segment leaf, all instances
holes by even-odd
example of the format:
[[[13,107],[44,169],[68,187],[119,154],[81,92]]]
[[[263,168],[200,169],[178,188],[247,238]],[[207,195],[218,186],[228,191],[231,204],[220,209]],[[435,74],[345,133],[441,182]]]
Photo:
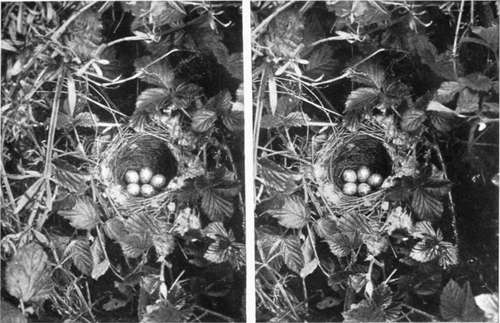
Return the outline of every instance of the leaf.
[[[464,86],[474,91],[482,92],[486,92],[490,90],[492,86],[492,82],[490,78],[480,73],[473,73],[463,77],[459,78],[460,83]]]
[[[142,111],[150,113],[156,112],[159,108],[169,97],[169,93],[166,89],[162,88],[149,88],[140,93],[136,101],[136,111]]]
[[[314,242],[315,244],[314,233],[313,235],[308,236],[304,242],[301,248],[304,261],[304,265],[300,272],[300,277],[305,278],[311,274],[315,271],[319,264],[319,260],[316,256],[314,249]]]
[[[109,301],[102,305],[102,308],[106,311],[113,311],[117,309],[121,308],[127,305],[128,303],[128,301],[127,300],[123,300],[112,297]]]
[[[158,255],[161,259],[173,253],[175,249],[176,244],[174,236],[170,233],[169,233],[167,229],[163,229],[153,233],[152,238],[153,244]]]
[[[356,213],[347,213],[337,219],[338,230],[344,234],[349,233],[357,233],[355,232],[364,233],[370,233],[371,231],[369,227],[368,222],[366,218],[363,214],[355,212]]]
[[[415,109],[410,109],[405,112],[402,117],[401,126],[402,130],[410,133],[414,133],[419,132],[422,128],[423,124],[427,117],[424,111],[419,110]]]
[[[348,323],[367,322],[386,322],[382,309],[378,307],[374,304],[363,299],[360,303],[356,304],[352,304],[349,310],[342,312],[344,318],[344,322]]]
[[[316,233],[320,238],[325,239],[330,236],[334,234],[339,232],[337,228],[337,226],[336,222],[330,219],[331,218],[322,217],[315,222],[313,227]]]
[[[423,188],[419,187],[414,190],[412,198],[411,205],[413,210],[417,215],[419,219],[424,220],[434,220],[441,217],[444,208],[441,201],[437,198],[432,195]]]
[[[435,129],[440,132],[445,133],[449,132],[454,126],[456,114],[442,113],[431,111],[428,114],[428,118],[430,122],[434,128]]]
[[[439,265],[445,269],[446,269],[451,266],[459,264],[458,263],[458,250],[457,246],[452,244],[452,243],[444,241],[439,242]]]
[[[71,210],[59,210],[58,213],[70,222],[70,223],[74,228],[82,230],[89,230],[93,229],[100,220],[100,212],[89,197],[85,196],[80,196],[75,199],[75,204]]]
[[[337,233],[327,238],[326,241],[330,249],[330,250],[335,256],[340,257],[344,257],[348,256],[351,252],[352,248],[352,244],[351,241],[348,236],[342,233]]]
[[[315,79],[322,76],[325,77],[332,76],[337,70],[339,66],[339,61],[333,58],[333,48],[327,45],[323,45],[313,51],[307,59],[309,63],[305,65],[306,75],[310,77]]]
[[[181,23],[183,19],[186,15],[186,13],[181,3],[175,2],[151,2],[149,12],[153,22],[157,26],[161,26],[166,24],[171,25],[175,25]]]
[[[183,314],[167,301],[163,301],[152,305],[146,306],[146,312],[143,317],[140,323],[154,323],[177,322],[183,322],[184,318]]]
[[[457,113],[453,110],[447,107],[436,101],[431,100],[428,104],[426,109],[427,111],[431,111],[443,114],[447,114],[451,116],[457,116]]]
[[[367,247],[368,252],[374,256],[377,256],[387,250],[389,246],[389,241],[385,235],[384,237],[381,233],[377,232],[372,233],[368,234],[363,234],[362,233],[361,238],[363,242]]]
[[[103,275],[106,273],[110,266],[110,264],[108,260],[105,256],[102,248],[99,239],[95,239],[90,248],[92,259],[92,268],[91,277],[95,280],[99,279]]]
[[[228,112],[223,114],[222,117],[222,121],[224,125],[229,131],[234,132],[242,132],[244,129],[244,113],[241,111],[230,111]]]
[[[384,231],[391,235],[394,231],[399,230],[403,230],[408,233],[412,232],[413,226],[413,222],[410,214],[401,207],[396,208],[391,210],[388,215],[385,222],[383,227]]]
[[[76,115],[73,121],[73,125],[76,127],[93,128],[97,126],[97,122],[99,122],[99,117],[96,115],[90,112],[81,112]]]
[[[440,296],[440,313],[443,319],[448,321],[469,322],[474,322],[481,321],[483,318],[482,311],[476,306],[469,282],[465,283],[464,288],[461,288],[452,278],[444,288]]]
[[[429,239],[424,239],[416,243],[412,249],[410,253],[410,257],[415,260],[419,262],[424,263],[431,261],[435,259],[439,256],[439,241],[436,239],[431,239],[427,238]]]
[[[212,221],[217,221],[222,220],[227,217],[231,217],[234,210],[233,201],[226,199],[216,188],[210,187],[202,190],[201,193],[201,207],[203,211],[207,214]]]
[[[232,77],[237,79],[241,81],[243,81],[243,54],[240,52],[239,52],[231,54],[228,58],[227,63],[225,66],[227,70],[231,75]]]
[[[293,127],[297,127],[306,126],[311,120],[309,116],[305,113],[296,111],[298,112],[292,112],[285,116],[282,120],[283,126],[287,128]]]
[[[2,323],[28,323],[28,320],[22,313],[18,308],[12,305],[2,297],[0,304],[1,308],[0,311],[2,314]],[[3,44],[2,42],[2,46],[3,48]]]
[[[382,89],[383,85],[385,81],[385,72],[380,64],[363,64],[354,74],[352,77],[353,81],[355,81],[369,86],[373,88]]]
[[[276,209],[268,210],[268,213],[273,217],[277,219],[280,225],[290,229],[300,229],[308,223],[310,219],[310,215],[309,211],[306,207],[304,201],[297,196],[290,196],[285,199],[284,204],[281,209]]]
[[[91,252],[89,242],[83,238],[79,238],[71,241],[64,251],[64,256],[71,258],[75,266],[81,273],[85,275],[90,276],[93,266],[93,261]]]
[[[116,217],[109,219],[105,222],[104,229],[105,232],[108,237],[113,240],[118,241],[122,238],[128,234],[128,232],[125,227],[125,225],[122,220]]]
[[[176,217],[172,228],[173,232],[180,235],[180,236],[184,236],[188,231],[193,230],[197,230],[201,229],[201,223],[199,214],[196,210],[188,207],[180,210]]]
[[[158,86],[165,89],[172,89],[174,86],[174,82],[175,76],[174,69],[168,64],[166,60],[162,60],[151,65],[154,59],[150,56],[145,56],[136,59],[134,63],[135,68],[137,73],[141,73],[141,79],[145,82],[154,85]]]
[[[212,128],[214,124],[217,119],[217,114],[215,111],[203,109],[201,109],[196,111],[192,119],[192,127],[193,131],[202,133],[206,132]]]
[[[260,159],[258,165],[258,175],[260,176],[267,187],[279,192],[292,191],[296,186],[294,178],[297,174],[268,159]]]
[[[316,304],[316,308],[320,310],[323,310],[337,306],[341,304],[342,304],[343,300],[339,298],[336,298],[330,296],[323,298],[321,301]]]
[[[55,160],[52,165],[53,165],[52,169],[54,178],[56,179],[58,183],[69,191],[73,193],[83,193],[87,187],[86,181],[87,182],[91,176],[80,173],[75,167],[68,163],[60,160]]]
[[[474,113],[478,111],[479,109],[479,95],[466,88],[462,90],[459,96],[457,103],[457,113],[463,114]]]
[[[152,247],[152,243],[151,239],[149,235],[141,234],[132,234],[122,238],[119,243],[126,258],[136,258],[141,256]]]
[[[441,103],[447,103],[453,100],[454,96],[458,93],[463,89],[463,85],[461,83],[454,81],[450,81],[448,82],[443,82],[440,87],[437,91],[436,96],[436,100]]]
[[[232,105],[231,102],[231,95],[228,90],[225,90],[220,92],[216,95],[208,100],[206,104],[204,105],[203,109],[218,112],[220,113],[225,112],[230,110]]]
[[[498,300],[498,293],[494,293],[492,294],[481,294],[474,297],[476,305],[482,310],[485,316],[489,322],[498,322],[499,311]]]
[[[72,73],[69,73],[67,79],[67,87],[68,93],[67,97],[68,101],[68,109],[67,114],[73,117],[75,109],[77,100],[77,95],[76,91],[75,82],[71,74]]]
[[[293,235],[287,237],[283,239],[280,245],[281,252],[283,256],[284,262],[287,267],[294,272],[299,275],[304,266],[304,261],[301,249],[301,245],[300,241],[298,237]]]
[[[471,30],[472,30],[473,33],[477,35],[488,44],[488,45],[494,52],[498,52],[498,47],[499,42],[498,38],[499,32],[499,28],[497,24],[495,24],[491,26],[486,28],[481,26],[473,26]]]
[[[345,112],[363,111],[365,112],[375,106],[379,100],[380,96],[380,92],[378,89],[365,87],[363,88],[359,88],[351,92],[347,98],[345,105]]]
[[[48,298],[52,288],[51,271],[49,267],[48,259],[47,255],[41,246],[35,243],[30,243],[18,249],[16,253],[8,263],[5,268],[5,288],[8,293],[23,302],[37,302],[42,301]]]

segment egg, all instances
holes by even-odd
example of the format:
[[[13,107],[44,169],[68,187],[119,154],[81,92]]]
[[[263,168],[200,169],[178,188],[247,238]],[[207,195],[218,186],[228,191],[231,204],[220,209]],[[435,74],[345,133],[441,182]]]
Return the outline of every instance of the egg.
[[[140,186],[136,183],[131,183],[129,184],[128,184],[126,189],[129,194],[133,196],[135,196],[139,195],[141,188],[140,190]]]
[[[357,174],[357,178],[359,182],[366,182],[369,177],[371,173],[369,168],[365,166],[362,166],[358,169]]]
[[[357,185],[354,183],[345,183],[343,187],[343,193],[347,195],[352,195],[356,194],[357,189]]]
[[[357,191],[360,196],[364,196],[370,193],[371,192],[371,188],[368,184],[364,183],[362,183],[357,186]]]
[[[151,179],[153,175],[153,171],[148,167],[143,167],[140,171],[139,175],[141,183],[145,184],[150,182]]]
[[[143,197],[150,197],[154,195],[155,191],[152,185],[148,184],[145,184],[141,186],[140,190]]]
[[[357,180],[357,175],[355,171],[351,169],[347,169],[343,171],[342,177],[344,181],[344,182],[348,182],[355,183]]]
[[[164,175],[160,174],[157,174],[153,176],[150,183],[153,187],[157,189],[161,189],[166,183],[166,179]]]
[[[133,170],[128,170],[125,174],[125,180],[128,184],[133,183],[138,183],[139,181],[139,175],[137,171]]]
[[[381,185],[383,181],[383,177],[379,174],[377,173],[375,173],[369,176],[367,183],[372,187],[375,188]]]

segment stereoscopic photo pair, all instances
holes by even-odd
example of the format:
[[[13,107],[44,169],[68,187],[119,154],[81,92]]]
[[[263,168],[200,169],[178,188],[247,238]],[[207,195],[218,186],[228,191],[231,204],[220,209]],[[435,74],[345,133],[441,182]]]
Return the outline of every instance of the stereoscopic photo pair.
[[[498,321],[498,174],[499,170],[498,1],[242,1],[1,2],[1,188],[1,322],[347,322]]]

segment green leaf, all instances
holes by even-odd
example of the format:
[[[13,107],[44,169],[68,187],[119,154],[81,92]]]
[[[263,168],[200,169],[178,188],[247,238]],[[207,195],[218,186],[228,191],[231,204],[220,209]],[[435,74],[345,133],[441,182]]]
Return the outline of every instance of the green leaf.
[[[71,210],[59,210],[58,213],[70,222],[71,226],[77,229],[84,230],[90,230],[94,228],[96,224],[100,222],[100,213],[96,206],[90,198],[86,196],[80,196],[75,199],[75,204]]]
[[[58,183],[69,191],[73,193],[83,193],[87,187],[86,183],[90,178],[90,176],[79,172],[77,168],[70,164],[64,161],[60,160],[55,160],[52,165],[53,174],[54,178],[58,181]]]
[[[309,63],[305,67],[306,73],[310,78],[326,77],[334,75],[334,74],[339,67],[339,61],[333,58],[333,48],[327,45],[323,45],[315,49],[307,59]]]
[[[294,229],[300,229],[308,223],[310,219],[310,213],[305,204],[303,200],[297,196],[290,196],[285,199],[283,207],[279,209],[267,210],[270,215],[278,220],[279,224],[287,228]]]
[[[326,217],[321,218],[315,222],[313,227],[316,233],[320,238],[325,239],[330,236],[334,234],[339,232],[337,228],[337,226],[336,222]]]
[[[458,250],[457,246],[452,244],[452,243],[444,241],[439,242],[439,261],[440,266],[446,269],[450,266],[453,266],[458,264]]]
[[[233,213],[234,209],[232,200],[227,199],[222,195],[220,190],[210,187],[201,191],[201,207],[203,211],[207,214],[212,221],[220,221],[227,217],[231,217]]]
[[[240,52],[236,53],[234,53],[229,56],[227,62],[225,66],[226,68],[233,78],[235,78],[241,81],[243,81],[243,54]]]
[[[176,25],[182,22],[183,18],[187,15],[183,7],[182,3],[176,2],[164,2],[161,1],[157,2],[150,2],[150,16],[155,26],[161,26],[166,24],[171,25]]]
[[[351,92],[348,97],[345,104],[346,109],[345,110],[346,113],[357,111],[361,111],[365,112],[373,107],[378,103],[380,96],[380,92],[378,89],[365,87],[363,88],[359,88]]]
[[[81,273],[85,275],[90,276],[93,266],[93,262],[92,255],[90,249],[89,241],[83,238],[79,238],[71,241],[64,252],[64,256],[71,258],[75,266]]]
[[[463,85],[461,83],[454,81],[451,81],[447,82],[443,82],[440,87],[437,91],[436,96],[436,100],[439,102],[443,103],[447,103],[453,100],[454,96],[458,93],[463,89]]]
[[[222,121],[224,125],[229,131],[234,132],[243,132],[244,128],[244,113],[241,111],[230,111],[228,112],[223,114],[222,117]]]
[[[16,253],[8,263],[5,268],[5,288],[8,293],[23,302],[35,302],[42,301],[48,298],[52,288],[51,271],[49,267],[48,259],[47,255],[41,246],[35,243],[30,243],[18,249]]]
[[[183,313],[167,301],[166,300],[161,302],[146,306],[146,312],[143,317],[140,323],[153,323],[176,322],[183,322],[185,319]]]
[[[168,89],[172,89],[174,87],[174,83],[175,75],[174,70],[166,60],[162,60],[151,65],[154,59],[150,56],[145,56],[139,58],[135,60],[134,64],[137,73],[141,73],[141,80],[147,83],[158,86],[162,88]]]
[[[97,123],[98,121],[99,123],[99,117],[96,115],[90,112],[81,112],[76,115],[73,121],[73,124],[75,127],[92,128],[96,127]]]
[[[2,314],[2,323],[28,323],[28,320],[18,308],[12,305],[2,297],[1,301],[0,302],[0,311]],[[3,40],[2,42],[2,48],[3,46]]]
[[[280,192],[289,192],[293,191],[296,187],[295,183],[294,178],[297,174],[268,159],[260,159],[258,165],[258,176],[262,178],[263,181],[267,187]]]
[[[428,238],[420,241],[415,244],[410,253],[410,257],[415,260],[419,262],[424,263],[431,261],[435,259],[439,256],[439,241],[436,239],[432,239]]]
[[[90,245],[90,250],[92,258],[92,268],[91,275],[92,279],[96,280],[106,273],[110,266],[110,264],[104,253],[105,253],[102,247],[99,239],[95,239],[91,246]],[[105,243],[103,240],[103,244]],[[104,247],[105,249],[105,244]]]
[[[456,108],[457,113],[463,114],[474,113],[478,111],[479,109],[479,95],[466,88],[462,90],[459,96],[457,103],[457,110]]]
[[[231,95],[228,90],[225,90],[220,92],[216,95],[208,100],[204,106],[205,111],[206,110],[210,110],[215,111],[220,113],[225,112],[230,110],[232,105],[231,102]]]
[[[414,133],[419,132],[422,128],[423,124],[427,117],[424,111],[419,110],[415,109],[410,109],[405,112],[402,117],[401,126],[402,130],[410,133]]]
[[[122,249],[124,255],[128,258],[137,258],[141,256],[146,252],[152,247],[152,242],[150,236],[145,234],[131,234],[122,238],[119,242]]]
[[[215,111],[203,109],[201,109],[196,111],[192,119],[192,129],[196,132],[204,133],[211,129],[214,125],[216,120],[217,120],[217,114]]]
[[[383,227],[384,231],[391,235],[394,231],[399,230],[403,230],[409,233],[413,230],[413,222],[410,214],[401,207],[396,208],[391,210],[388,215],[385,222]]]
[[[380,64],[373,64],[365,64],[358,68],[352,77],[353,81],[358,82],[376,89],[382,89],[383,85],[385,81],[385,72]]]
[[[463,77],[459,78],[460,83],[464,86],[474,91],[482,92],[486,92],[490,90],[492,86],[492,80],[488,77],[480,73],[473,73]]]
[[[499,35],[499,28],[497,24],[495,24],[491,26],[486,28],[481,26],[473,26],[472,28],[472,32],[481,38],[494,52],[498,53]]]
[[[441,217],[442,213],[444,209],[442,202],[437,198],[421,187],[417,187],[413,192],[411,204],[413,210],[420,220],[434,220]]]
[[[166,89],[162,88],[150,88],[143,91],[138,97],[136,101],[136,111],[142,111],[152,113],[156,112],[159,108],[169,97],[169,93]]]
[[[351,241],[347,235],[340,233],[336,233],[326,239],[326,241],[330,249],[330,250],[335,256],[340,257],[344,257],[348,256],[351,252],[353,246]]]
[[[304,261],[301,249],[301,244],[299,238],[296,236],[292,235],[283,239],[280,245],[280,249],[283,256],[284,262],[287,267],[294,272],[299,275],[304,266]]]
[[[287,128],[293,127],[297,127],[306,126],[311,120],[309,116],[305,113],[296,111],[297,112],[292,112],[285,116],[282,120],[283,126]]]
[[[444,288],[440,296],[440,313],[443,319],[448,321],[465,322],[474,322],[483,321],[484,317],[480,309],[476,306],[469,282],[466,283],[462,289],[453,279],[451,279]]]
[[[377,256],[387,250],[389,246],[389,241],[385,235],[384,237],[381,233],[377,232],[372,233],[368,234],[363,234],[362,233],[361,238],[363,242],[367,247],[368,252],[374,256]]]
[[[367,322],[386,322],[384,314],[382,309],[371,302],[368,302],[367,300],[363,300],[357,304],[352,304],[349,310],[342,313],[344,318],[344,322],[348,323]]]

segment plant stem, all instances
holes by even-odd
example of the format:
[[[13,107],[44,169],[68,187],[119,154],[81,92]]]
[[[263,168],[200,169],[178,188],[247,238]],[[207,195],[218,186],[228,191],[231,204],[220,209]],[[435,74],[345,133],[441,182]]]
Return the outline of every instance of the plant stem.
[[[295,3],[295,1],[290,1],[277,9],[270,15],[267,17],[253,30],[252,35],[253,38],[257,37],[263,30],[272,20],[273,19],[282,12]]]
[[[433,315],[421,310],[407,304],[402,304],[403,306],[407,308],[411,311],[415,313],[419,314],[428,318],[433,322],[439,321],[437,317]]]
[[[457,74],[457,69],[456,60],[457,52],[458,38],[463,11],[465,1],[461,0],[460,6],[458,19],[456,27],[453,45],[452,53],[453,61],[453,65],[455,76],[459,76]]]

